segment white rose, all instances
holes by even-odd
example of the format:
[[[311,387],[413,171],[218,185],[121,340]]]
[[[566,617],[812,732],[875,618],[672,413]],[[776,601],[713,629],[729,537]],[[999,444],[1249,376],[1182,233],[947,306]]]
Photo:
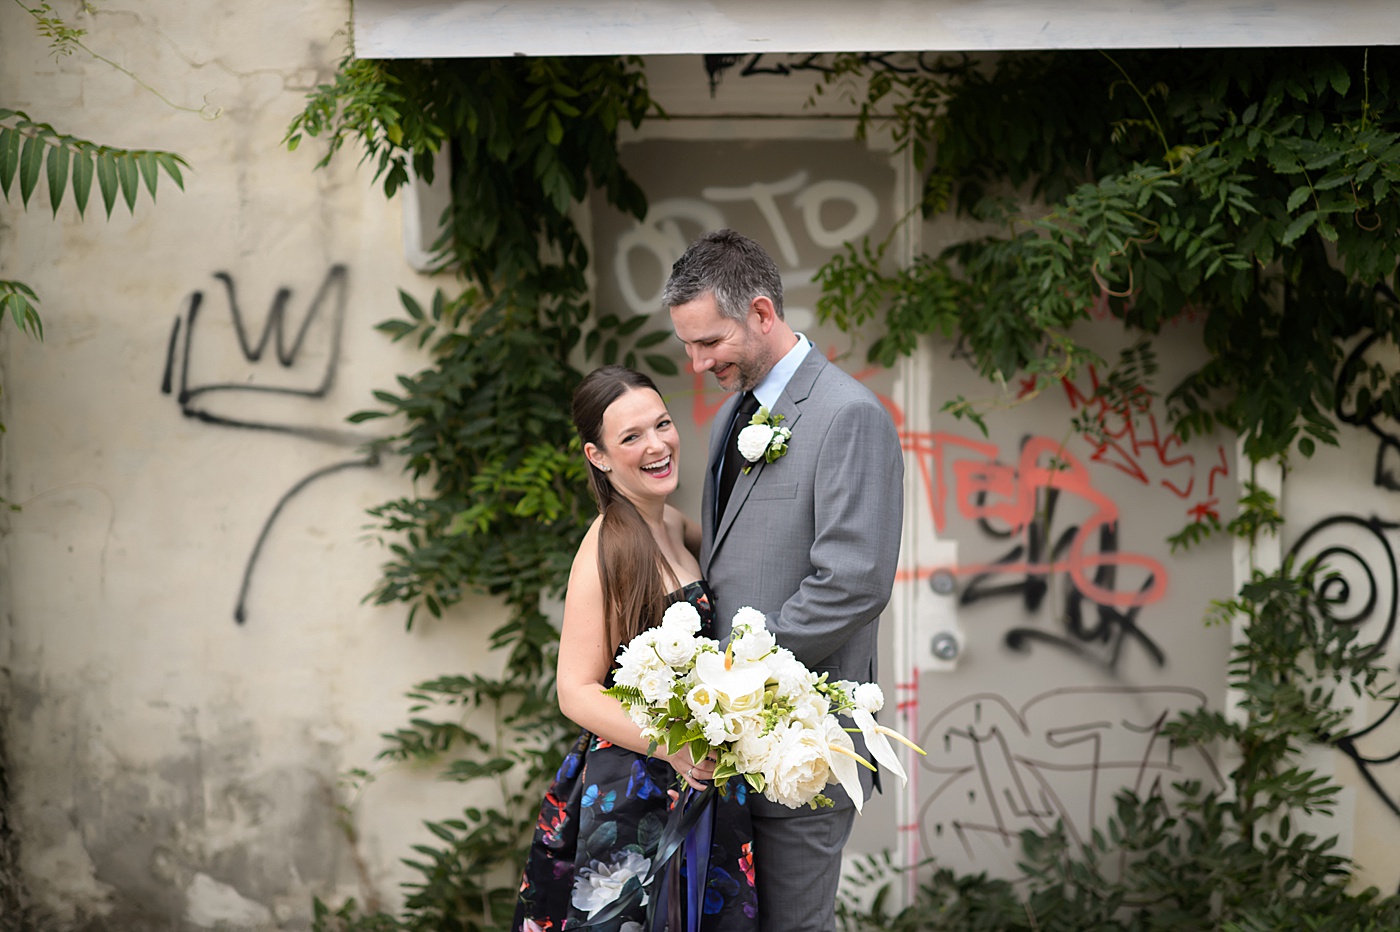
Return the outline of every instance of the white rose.
[[[707,742],[715,746],[722,745],[727,739],[725,720],[720,714],[712,712],[701,718],[702,731]]]
[[[646,730],[652,725],[650,716],[645,708],[641,706],[626,706],[626,710],[629,718],[639,729]]]
[[[669,699],[675,679],[671,672],[665,668],[647,669],[643,674],[637,687],[642,693],[643,697],[648,703],[657,704],[663,703]]]
[[[740,452],[748,462],[752,463],[757,461],[763,457],[774,435],[774,429],[766,425],[749,425],[741,430],[737,439],[738,448]]]
[[[662,634],[656,639],[655,652],[662,662],[674,668],[684,668],[690,663],[696,652],[698,645],[692,634],[674,627],[668,629],[663,625]]]
[[[883,691],[876,683],[862,683],[855,687],[852,694],[852,700],[858,708],[871,713],[878,711],[883,707],[884,701]]]
[[[823,732],[793,722],[781,737],[769,760],[771,767],[764,770],[766,785],[763,793],[768,799],[791,808],[804,806],[826,786],[830,772],[829,752]]]
[[[692,687],[687,694],[686,699],[687,705],[697,717],[707,715],[715,709],[717,698],[713,690],[703,682]]]
[[[747,662],[761,660],[770,653],[776,645],[773,635],[764,628],[757,629],[739,629],[738,636],[731,643],[734,659]]]
[[[701,628],[701,620],[698,612],[694,605],[687,601],[677,601],[669,606],[663,614],[662,622],[663,626],[676,626],[692,635],[699,632]]]
[[[756,712],[763,708],[765,691],[762,687],[752,692],[730,695],[723,692],[717,692],[718,706],[725,712],[732,713],[739,713]]]

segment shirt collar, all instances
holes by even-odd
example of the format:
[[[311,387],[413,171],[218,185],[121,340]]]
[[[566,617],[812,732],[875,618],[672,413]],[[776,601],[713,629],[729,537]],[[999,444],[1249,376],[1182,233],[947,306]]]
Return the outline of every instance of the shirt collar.
[[[761,406],[772,411],[791,378],[812,348],[810,341],[801,333],[797,333],[798,341],[773,367],[762,381],[753,389],[753,393]]]

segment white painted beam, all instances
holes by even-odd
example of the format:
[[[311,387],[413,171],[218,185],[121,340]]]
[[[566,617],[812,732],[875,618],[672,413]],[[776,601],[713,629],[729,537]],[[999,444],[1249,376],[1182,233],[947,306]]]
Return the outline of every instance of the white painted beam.
[[[720,53],[870,51],[974,51],[1025,49],[1400,45],[1400,3],[1395,0],[922,0],[359,0],[354,5],[356,55],[369,58]]]

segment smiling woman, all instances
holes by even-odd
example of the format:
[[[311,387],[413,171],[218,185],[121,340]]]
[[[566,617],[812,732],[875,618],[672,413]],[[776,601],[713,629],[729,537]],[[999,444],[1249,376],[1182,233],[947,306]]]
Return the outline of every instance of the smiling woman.
[[[694,609],[697,632],[713,624],[713,607],[696,558],[700,528],[667,502],[679,477],[679,444],[676,428],[660,394],[647,376],[625,367],[605,366],[587,375],[574,395],[573,413],[601,513],[588,530],[574,558],[564,608],[557,673],[559,709],[582,730],[545,796],[523,876],[514,930],[554,929],[590,921],[602,929],[651,927],[651,914],[662,898],[679,910],[682,881],[642,896],[637,884],[651,878],[674,790],[703,790],[714,773],[714,759],[702,751],[697,761],[688,747],[657,749],[617,699],[607,694],[621,650],[662,621],[668,605],[684,601]],[[690,861],[688,876],[706,879],[692,891],[690,928],[708,931],[756,929],[756,898],[750,824],[744,794],[729,793],[710,815],[704,861]]]

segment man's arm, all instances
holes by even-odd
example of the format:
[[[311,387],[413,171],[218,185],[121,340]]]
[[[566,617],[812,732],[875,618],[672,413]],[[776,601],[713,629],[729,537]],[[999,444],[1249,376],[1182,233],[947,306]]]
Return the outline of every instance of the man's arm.
[[[897,568],[903,511],[903,457],[897,434],[888,413],[873,400],[858,399],[838,409],[821,441],[813,493],[815,535],[809,556],[813,571],[768,623],[781,644],[809,667],[819,664],[880,615],[889,600]]]

